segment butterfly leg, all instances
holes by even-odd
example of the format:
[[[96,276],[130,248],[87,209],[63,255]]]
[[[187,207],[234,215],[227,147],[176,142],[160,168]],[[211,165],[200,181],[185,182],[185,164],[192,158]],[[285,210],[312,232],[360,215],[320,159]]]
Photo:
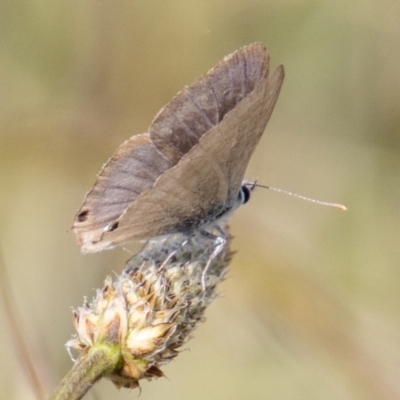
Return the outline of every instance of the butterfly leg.
[[[227,240],[227,234],[221,227],[217,226],[214,228],[218,231],[218,235],[209,232],[205,230],[200,230],[200,233],[207,238],[211,238],[214,242],[213,247],[214,245],[214,249],[209,257],[202,273],[201,279],[202,287],[204,294],[206,290],[206,282],[207,274],[211,264],[224,248],[226,244]]]

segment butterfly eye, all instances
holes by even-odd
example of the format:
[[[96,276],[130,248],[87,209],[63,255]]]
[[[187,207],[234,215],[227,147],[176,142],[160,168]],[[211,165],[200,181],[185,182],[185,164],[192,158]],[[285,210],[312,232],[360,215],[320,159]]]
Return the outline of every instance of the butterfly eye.
[[[250,198],[250,194],[251,190],[250,189],[247,185],[243,185],[239,193],[239,198],[242,204],[248,203],[247,202]]]

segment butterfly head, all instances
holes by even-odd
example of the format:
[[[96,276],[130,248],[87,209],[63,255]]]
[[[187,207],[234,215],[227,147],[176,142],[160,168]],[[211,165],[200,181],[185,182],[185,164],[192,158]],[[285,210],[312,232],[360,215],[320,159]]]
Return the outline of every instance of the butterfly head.
[[[254,189],[256,186],[256,181],[252,182],[246,181],[248,180],[243,180],[238,196],[238,206],[246,203],[249,201],[251,193]]]

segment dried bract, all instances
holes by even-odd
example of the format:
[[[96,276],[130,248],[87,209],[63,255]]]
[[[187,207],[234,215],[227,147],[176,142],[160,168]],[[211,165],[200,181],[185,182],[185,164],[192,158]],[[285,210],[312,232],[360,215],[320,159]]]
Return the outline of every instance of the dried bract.
[[[77,332],[67,344],[68,349],[78,349],[80,360],[95,346],[114,346],[120,353],[121,361],[119,367],[106,376],[119,387],[137,387],[140,379],[164,376],[160,368],[178,355],[179,348],[190,338],[198,323],[204,320],[204,310],[216,296],[216,285],[222,281],[231,256],[229,249],[229,240],[221,236],[212,236],[199,232],[190,235],[178,234],[150,240],[141,251],[128,261],[125,271],[113,282],[110,276],[106,278],[103,289],[98,289],[95,297],[90,304],[86,303],[74,311],[74,322]]]

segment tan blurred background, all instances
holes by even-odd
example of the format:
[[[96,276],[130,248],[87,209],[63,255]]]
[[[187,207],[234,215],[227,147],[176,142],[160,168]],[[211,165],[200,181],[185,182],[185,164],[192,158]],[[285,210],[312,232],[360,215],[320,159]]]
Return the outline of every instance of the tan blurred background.
[[[121,270],[129,254],[122,249],[82,256],[69,229],[74,215],[101,166],[124,139],[146,130],[156,112],[184,86],[209,69],[225,55],[246,44],[259,40],[268,46],[273,65],[285,64],[286,77],[280,99],[264,136],[249,166],[247,178],[317,198],[346,203],[349,212],[336,211],[258,188],[249,203],[238,211],[232,221],[235,254],[228,280],[219,288],[222,295],[208,310],[207,319],[183,353],[165,369],[168,378],[142,384],[141,399],[400,399],[400,177],[400,1],[242,0],[47,0],[3,2],[0,6],[0,248],[3,267],[2,277],[14,302],[12,308],[46,391],[52,390],[73,364],[63,346],[73,332],[70,307],[80,305],[84,296],[91,298],[107,274]],[[0,308],[0,399],[34,399],[33,391],[11,333],[3,303]],[[138,397],[139,391],[117,390],[107,380],[95,386],[87,399],[130,399]]]

